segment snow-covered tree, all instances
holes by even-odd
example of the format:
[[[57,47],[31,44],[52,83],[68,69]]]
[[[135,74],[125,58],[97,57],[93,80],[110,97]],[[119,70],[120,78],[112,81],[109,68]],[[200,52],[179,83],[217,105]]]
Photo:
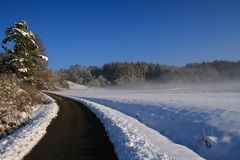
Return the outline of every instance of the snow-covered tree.
[[[5,31],[6,35],[2,43],[2,47],[7,52],[2,60],[1,64],[5,71],[6,72],[14,73],[19,77],[23,78],[27,80],[34,80],[34,77],[39,66],[40,67],[44,65],[38,65],[45,61],[48,61],[48,57],[45,56],[41,50],[41,48],[37,42],[37,38],[28,28],[26,21],[19,21]],[[9,47],[9,46],[13,46],[14,47]]]

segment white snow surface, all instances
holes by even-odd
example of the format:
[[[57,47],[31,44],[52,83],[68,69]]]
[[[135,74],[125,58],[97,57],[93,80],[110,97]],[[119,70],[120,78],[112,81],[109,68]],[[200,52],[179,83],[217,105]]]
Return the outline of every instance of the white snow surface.
[[[75,90],[83,89],[87,89],[88,87],[84,85],[82,85],[69,81],[67,81],[68,84],[70,89]]]
[[[56,92],[59,94],[67,96],[89,100],[121,112],[137,120],[148,127],[153,129],[162,135],[166,137],[175,143],[183,145],[189,148],[201,156],[207,159],[225,159],[238,160],[240,156],[240,93],[239,82],[237,86],[233,85],[226,86],[220,85],[212,87],[208,86],[192,87],[181,86],[167,87],[162,88],[156,87],[139,89],[116,89],[112,88],[104,89],[96,89],[90,88],[82,90],[80,89],[73,89],[68,91]],[[147,137],[152,135],[146,134]]]
[[[42,59],[42,60],[47,61],[49,60],[47,56],[41,55],[38,56]]]
[[[202,158],[194,152],[188,148],[184,146],[176,144],[172,142],[168,139],[160,134],[156,131],[148,127],[137,120],[131,117],[116,110],[100,104],[86,100],[78,98],[70,97],[82,103],[90,109],[91,111],[95,113],[97,117],[101,120],[109,136],[111,141],[114,145],[115,151],[117,155],[120,160],[150,160],[148,159],[155,160],[200,160],[204,158]]]
[[[18,129],[12,134],[8,136],[4,137],[0,140],[0,160],[18,160],[22,159],[25,155],[31,151],[31,150],[40,140],[46,133],[46,130],[53,118],[57,116],[57,113],[59,108],[53,99],[47,96],[45,96],[48,103],[49,104],[43,105],[40,108],[34,112],[31,118],[27,123],[26,126],[21,127]]]

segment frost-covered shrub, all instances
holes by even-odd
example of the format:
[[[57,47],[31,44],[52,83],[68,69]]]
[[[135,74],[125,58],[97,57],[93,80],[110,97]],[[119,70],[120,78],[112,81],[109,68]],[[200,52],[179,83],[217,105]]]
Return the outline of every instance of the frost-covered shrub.
[[[50,71],[48,73],[48,78],[46,82],[47,82],[45,88],[46,86],[45,90],[59,90],[68,89],[69,87],[68,83],[66,82],[64,74],[60,72],[56,72]]]
[[[42,100],[42,96],[41,95],[37,90],[32,87],[25,84],[15,76],[13,75],[1,75],[0,78],[0,138],[3,134],[7,134],[12,132],[14,128],[18,127],[19,126],[25,122],[29,117],[29,115],[37,104],[40,104]]]

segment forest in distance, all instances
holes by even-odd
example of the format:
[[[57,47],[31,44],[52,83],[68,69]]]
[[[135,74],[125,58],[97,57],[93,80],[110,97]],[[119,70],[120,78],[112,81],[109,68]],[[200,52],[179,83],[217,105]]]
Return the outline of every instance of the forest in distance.
[[[61,74],[64,79],[80,84],[91,86],[117,86],[121,85],[139,83],[139,82],[164,83],[176,82],[183,83],[206,83],[213,82],[236,81],[240,81],[240,61],[231,61],[217,60],[210,62],[194,63],[190,63],[180,67],[178,66],[164,65],[151,63],[141,62],[114,62],[105,64],[101,67],[95,66],[84,67],[78,64],[72,65],[65,69],[61,69],[57,72]]]

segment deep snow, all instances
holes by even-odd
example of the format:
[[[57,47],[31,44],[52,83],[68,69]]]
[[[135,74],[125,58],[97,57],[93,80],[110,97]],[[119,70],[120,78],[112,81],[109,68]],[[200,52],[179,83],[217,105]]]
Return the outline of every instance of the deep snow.
[[[240,92],[233,86],[213,89],[208,87],[195,89],[191,87],[189,88],[182,88],[180,86],[173,88],[166,88],[147,89],[147,88],[139,90],[135,89],[133,90],[119,89],[115,90],[111,89],[94,89],[90,88],[82,90],[74,90],[59,92],[57,92],[63,95],[87,99],[117,110],[127,115],[128,115],[165,136],[174,142],[179,144],[184,145],[193,150],[198,154],[207,159],[238,159],[240,155],[238,151],[240,147]]]
[[[34,112],[29,121],[26,125],[22,127],[17,130],[12,134],[8,136],[4,137],[0,140],[0,160],[18,160],[22,159],[25,155],[31,151],[31,150],[39,141],[46,133],[46,130],[53,118],[57,116],[57,113],[59,108],[53,99],[47,96],[45,96],[45,100],[49,103],[45,105],[42,105],[39,109]]]
[[[137,120],[118,111],[110,108],[87,100],[71,97],[71,98],[76,100],[86,105],[92,111],[96,114],[103,124],[109,136],[111,141],[114,145],[115,151],[117,155],[120,160],[150,160],[148,159],[157,160],[176,160],[174,159],[183,160],[200,160],[204,158],[202,158],[188,148],[184,146],[176,144],[172,142],[168,139],[160,134],[156,131],[146,126]]]

